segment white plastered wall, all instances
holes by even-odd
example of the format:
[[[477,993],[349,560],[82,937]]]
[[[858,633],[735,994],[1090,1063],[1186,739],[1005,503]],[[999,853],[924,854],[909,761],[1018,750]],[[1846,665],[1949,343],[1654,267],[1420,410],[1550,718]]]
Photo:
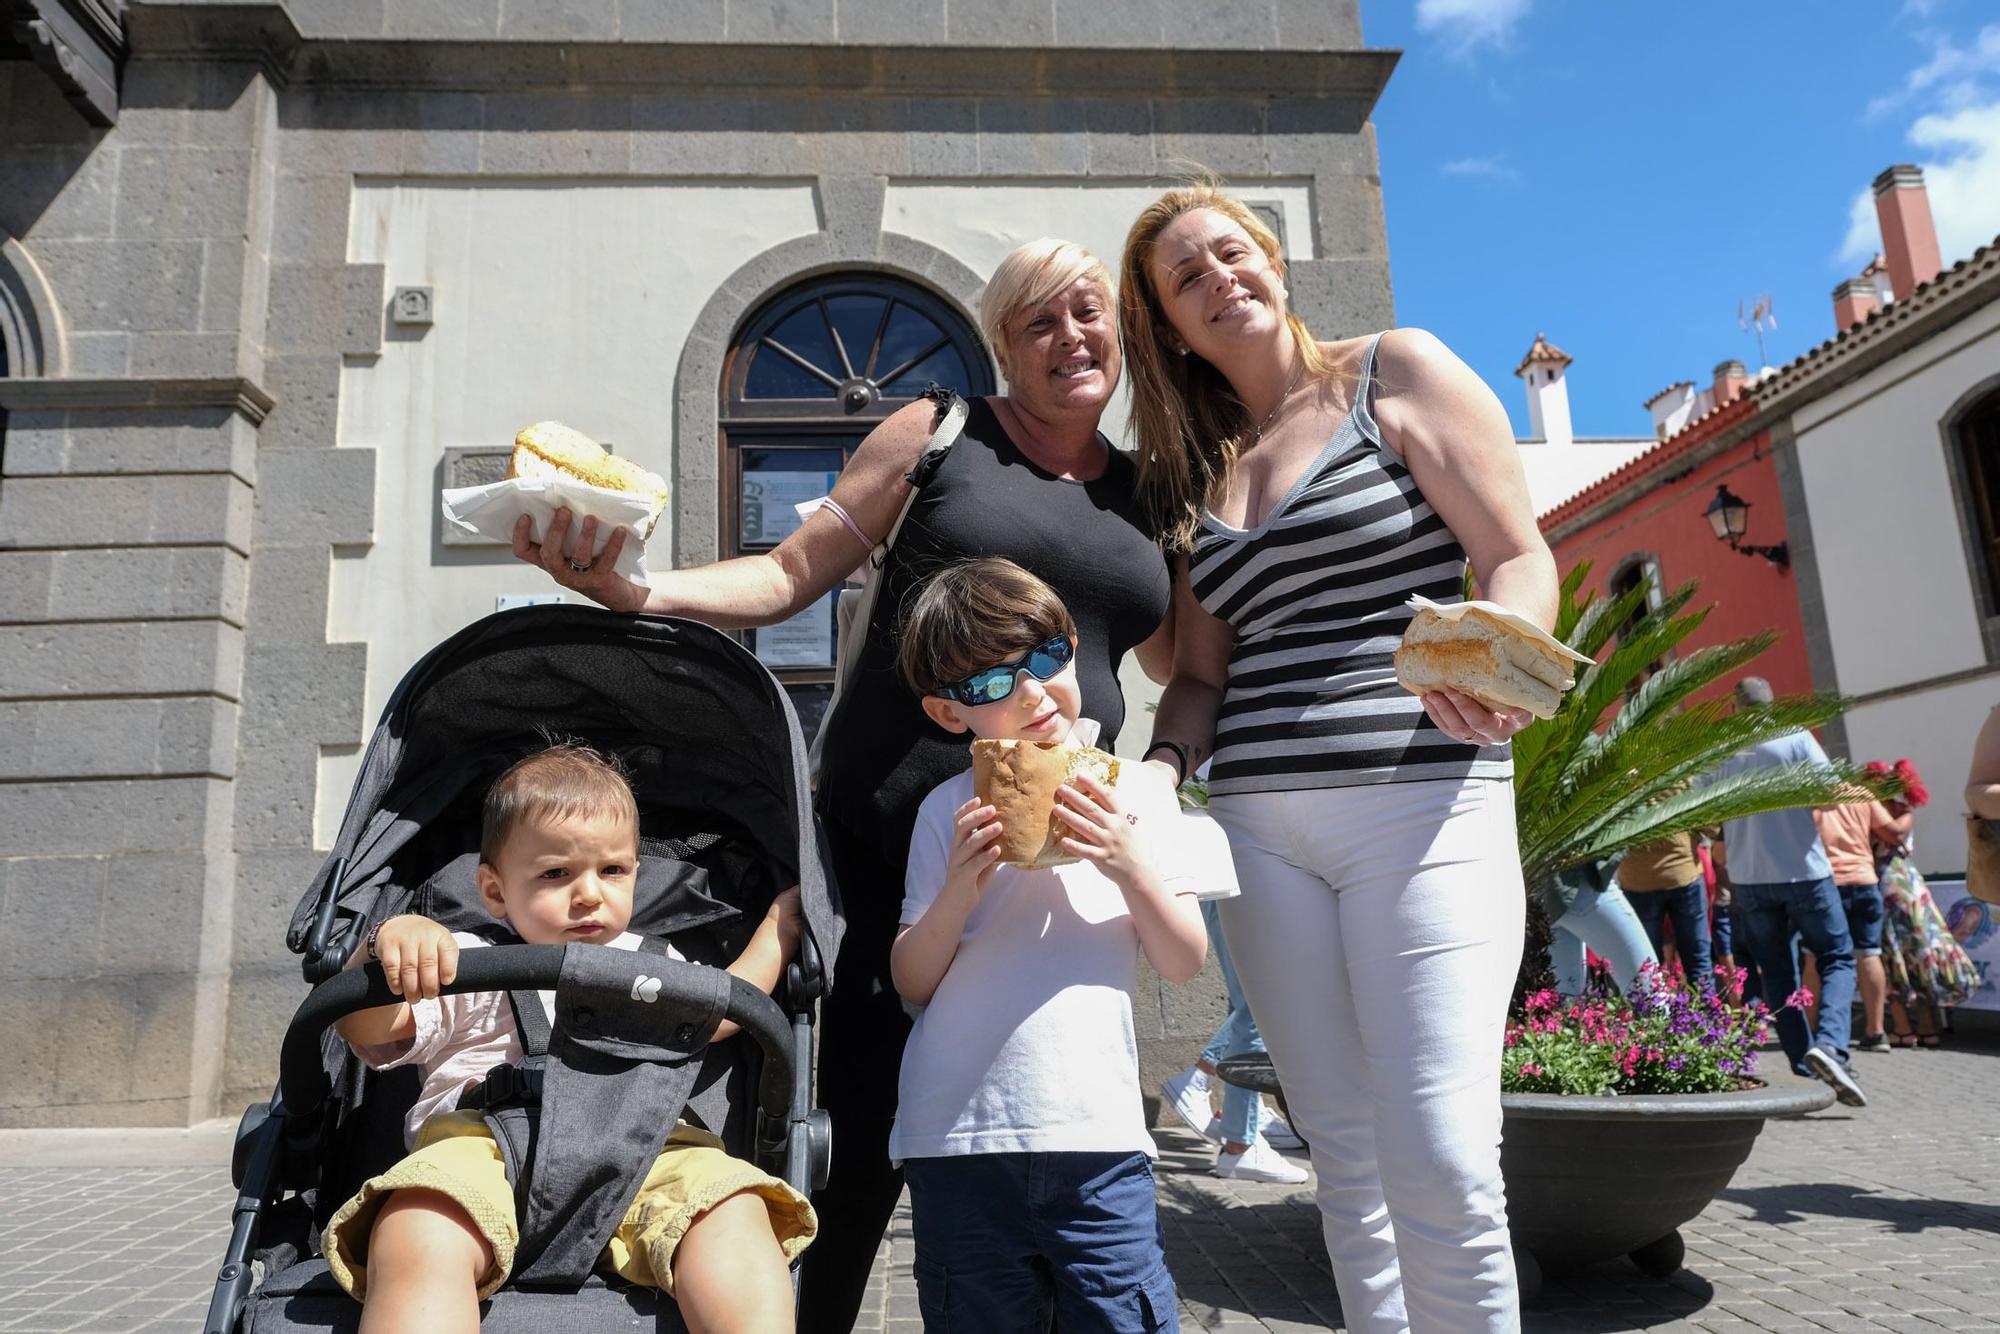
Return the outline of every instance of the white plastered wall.
[[[1965,859],[1961,797],[1974,739],[1989,710],[2000,702],[2000,672],[1989,672],[1980,631],[1981,614],[1953,494],[1940,422],[1966,394],[2000,368],[2000,306],[1989,306],[1794,416],[1798,451],[1839,689],[1849,695],[1908,690],[1854,706],[1844,720],[1850,752],[1856,760],[1912,758],[1934,798],[1916,817],[1917,864],[1928,873],[1963,870]],[[1927,688],[1919,683],[1957,676]]]
[[[1794,418],[1799,463],[1811,525],[1837,681],[1844,694],[1861,695],[1985,666],[1981,622],[1939,428],[1940,420],[1964,394],[2000,368],[2000,305],[1992,305],[1801,411]]]
[[[671,475],[678,364],[689,329],[718,286],[755,255],[822,226],[812,182],[363,180],[352,194],[348,259],[386,266],[386,287],[430,286],[435,323],[423,330],[390,329],[378,356],[351,358],[342,373],[338,443],[377,450],[375,539],[372,545],[336,552],[329,598],[328,640],[368,642],[367,716],[371,725],[397,681],[424,651],[494,609],[501,594],[552,592],[547,579],[488,548],[438,547],[438,464],[447,446],[504,446],[523,425],[546,419],[564,420],[663,475]],[[321,845],[332,836],[359,761],[357,755],[332,752],[321,759],[317,830]],[[671,559],[671,506],[648,546],[655,564]]]
[[[1844,717],[1851,755],[1858,760],[1912,758],[1930,791],[1931,803],[1917,812],[1914,836],[1917,867],[1927,874],[1962,871],[1966,863],[1962,790],[1969,772],[1973,742],[1988,712],[2000,703],[2000,671],[1974,679],[1856,707]]]
[[[554,418],[576,426],[661,474],[671,475],[676,368],[687,333],[718,285],[750,258],[822,226],[811,181],[491,181],[400,179],[358,180],[351,206],[349,262],[383,264],[386,287],[429,286],[435,322],[421,333],[391,328],[378,356],[351,358],[342,375],[338,442],[378,450],[375,541],[336,553],[329,599],[328,641],[369,643],[366,713],[371,725],[396,683],[418,657],[455,631],[492,611],[502,594],[550,592],[548,583],[514,562],[483,560],[436,546],[438,463],[447,446],[502,444],[528,422]],[[987,278],[1009,250],[1039,236],[1058,234],[1088,247],[1114,271],[1130,220],[1160,193],[1156,180],[890,181],[882,228],[930,244]],[[1291,258],[1314,258],[1310,181],[1237,182],[1240,194],[1279,206]],[[359,764],[359,753],[329,752],[320,763],[316,841],[330,840]],[[1128,660],[1123,674],[1130,720],[1120,749],[1137,750],[1152,731],[1144,715],[1160,691]],[[1125,442],[1126,410],[1122,391],[1102,423],[1113,441]],[[648,545],[654,563],[669,560],[671,509]]]

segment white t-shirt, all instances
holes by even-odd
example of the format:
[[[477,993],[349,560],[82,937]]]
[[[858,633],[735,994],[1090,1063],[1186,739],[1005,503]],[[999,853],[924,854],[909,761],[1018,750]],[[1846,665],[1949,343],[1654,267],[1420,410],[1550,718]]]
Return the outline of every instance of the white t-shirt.
[[[482,992],[445,995],[411,1004],[415,1036],[404,1042],[353,1047],[357,1056],[377,1071],[415,1064],[422,1071],[423,1087],[405,1122],[406,1145],[412,1144],[424,1122],[436,1113],[455,1109],[463,1092],[481,1082],[492,1067],[520,1062],[525,1054],[507,992]],[[606,944],[609,949],[638,950],[643,937],[628,931]],[[471,933],[453,932],[453,939],[464,949],[484,947],[492,943]],[[537,993],[553,1024],[555,1000],[553,989]],[[685,957],[668,946],[667,955],[677,959]]]
[[[891,1160],[1009,1152],[1154,1152],[1140,1098],[1132,1007],[1139,938],[1119,889],[1090,862],[1039,870],[998,866],[967,921],[956,955],[911,1034],[902,1062],[898,1112],[890,1140]],[[914,925],[940,893],[946,878],[955,811],[974,794],[970,772],[944,782],[924,800],[917,815],[900,922]],[[1200,875],[1178,854],[1182,818],[1169,783],[1144,779],[1118,785],[1120,800],[1140,818],[1169,893],[1193,893],[1203,884]]]

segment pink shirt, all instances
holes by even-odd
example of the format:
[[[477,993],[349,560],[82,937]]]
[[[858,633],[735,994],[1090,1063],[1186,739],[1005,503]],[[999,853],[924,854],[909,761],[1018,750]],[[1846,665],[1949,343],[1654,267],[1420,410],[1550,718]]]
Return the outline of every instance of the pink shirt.
[[[1869,801],[1816,809],[1813,813],[1836,885],[1873,884],[1878,880],[1870,834],[1878,829],[1893,835],[1893,821],[1880,802]]]
[[[479,1083],[492,1067],[519,1062],[525,1054],[506,992],[483,992],[447,995],[414,1003],[411,1008],[416,1028],[414,1038],[404,1042],[353,1047],[357,1056],[372,1068],[382,1070],[414,1065],[422,1070],[423,1088],[405,1121],[406,1146],[412,1145],[423,1123],[435,1113],[454,1110],[463,1091]],[[452,937],[462,949],[484,947],[492,943],[470,933],[454,932]],[[637,951],[642,937],[626,931],[607,947]],[[553,1023],[554,991],[537,993]],[[668,947],[669,957],[685,957]]]

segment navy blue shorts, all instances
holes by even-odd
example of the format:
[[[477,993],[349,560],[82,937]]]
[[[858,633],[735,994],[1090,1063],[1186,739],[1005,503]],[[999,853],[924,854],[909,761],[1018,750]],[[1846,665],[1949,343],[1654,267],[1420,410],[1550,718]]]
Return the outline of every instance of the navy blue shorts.
[[[926,1334],[1012,1334],[1054,1326],[1065,1333],[1147,1334],[1179,1330],[1175,1289],[1166,1265],[1150,1161],[1144,1153],[993,1153],[908,1160],[904,1168],[912,1199],[915,1246],[914,1269]]]
[[[1856,957],[1881,956],[1882,950],[1884,903],[1878,882],[1837,885]]]

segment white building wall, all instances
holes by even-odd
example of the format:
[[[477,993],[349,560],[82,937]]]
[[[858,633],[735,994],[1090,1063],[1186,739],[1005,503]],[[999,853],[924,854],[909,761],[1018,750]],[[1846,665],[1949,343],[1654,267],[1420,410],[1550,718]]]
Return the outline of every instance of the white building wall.
[[[352,198],[348,259],[386,265],[385,287],[428,286],[433,290],[434,323],[424,330],[391,328],[378,357],[352,359],[342,372],[338,441],[379,451],[374,543],[336,552],[329,599],[328,640],[369,643],[366,715],[373,720],[406,670],[438,641],[495,609],[497,597],[553,590],[498,549],[440,546],[439,462],[446,447],[504,445],[523,424],[546,419],[564,420],[664,476],[672,474],[675,376],[683,341],[717,286],[753,256],[823,226],[812,181],[438,180],[398,178],[358,181]],[[985,277],[1019,243],[1053,233],[1083,244],[1114,270],[1130,222],[1159,192],[1152,180],[963,182],[919,179],[889,182],[882,228],[935,246]],[[1314,259],[1309,181],[1237,182],[1240,193],[1280,208],[1290,257]],[[321,756],[316,827],[323,847],[336,829],[360,756],[346,748]],[[1124,675],[1135,717],[1158,696],[1133,663]],[[649,542],[650,562],[664,566],[672,552],[672,506]],[[1125,444],[1126,400],[1122,391],[1103,421],[1107,435]],[[1134,747],[1151,731],[1142,725],[1127,732]]]
[[[1969,773],[1973,742],[1988,712],[2000,702],[2000,671],[1977,678],[1856,707],[1844,717],[1851,754],[1856,760],[1912,758],[1931,793],[1931,804],[1917,811],[1913,835],[1917,866],[1927,875],[1964,870],[1966,863],[1962,791]]]
[[[458,181],[395,179],[358,182],[352,196],[348,259],[386,265],[386,287],[430,286],[435,320],[427,329],[390,328],[378,357],[350,359],[342,374],[338,443],[378,450],[375,534],[372,545],[336,552],[329,599],[328,640],[368,642],[367,717],[376,717],[397,681],[424,651],[494,609],[503,593],[550,593],[554,586],[498,548],[439,546],[439,462],[447,446],[504,446],[523,425],[561,419],[663,475],[671,473],[676,370],[687,334],[715,289],[746,261],[781,242],[820,230],[820,215],[812,182],[618,181]],[[339,752],[321,758],[317,827],[321,847],[337,826],[359,755]],[[671,505],[648,545],[654,564],[671,561]]]
[[[1965,394],[2000,368],[2000,307],[1990,306],[1795,415],[1799,465],[1811,522],[1838,688],[1847,695],[1898,692],[1856,705],[1844,718],[1849,748],[1855,760],[1912,758],[1934,797],[1916,816],[1916,863],[1927,873],[1960,871],[1965,863],[1961,797],[1975,736],[1988,711],[2000,702],[2000,672],[1989,671],[1980,629],[1982,616],[1952,491],[1940,421]]]
[[[1952,493],[1939,421],[1965,393],[2000,368],[2000,306],[1988,306],[1940,335],[1796,414],[1797,454],[1813,535],[1837,680],[1843,693],[1862,695],[1986,666],[1980,614]],[[1961,724],[1977,728],[1977,716]]]

